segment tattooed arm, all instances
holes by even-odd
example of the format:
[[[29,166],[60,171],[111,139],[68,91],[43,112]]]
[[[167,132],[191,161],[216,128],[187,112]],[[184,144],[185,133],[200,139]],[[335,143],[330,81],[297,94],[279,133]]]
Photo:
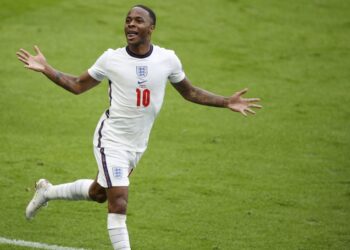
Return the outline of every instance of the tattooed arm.
[[[45,75],[52,81],[61,87],[74,94],[80,94],[90,89],[99,84],[99,81],[96,80],[89,75],[88,72],[85,72],[79,76],[75,76],[69,75],[65,73],[60,72],[54,69],[50,66],[49,65],[45,67],[45,71],[43,71],[44,76]]]
[[[260,102],[260,98],[242,98],[241,96],[247,92],[247,89],[244,89],[236,93],[229,97],[220,96],[207,91],[200,88],[192,85],[190,81],[186,78],[180,82],[172,84],[177,91],[187,100],[199,104],[209,106],[228,108],[235,112],[239,112],[246,116],[247,112],[252,114],[256,113],[250,108],[261,108],[262,106],[254,103]]]
[[[22,49],[16,53],[19,60],[25,64],[25,68],[33,70],[42,73],[52,81],[63,88],[70,92],[75,94],[79,94],[84,92],[99,84],[99,82],[93,78],[86,72],[79,76],[74,76],[63,73],[58,71],[52,67],[47,63],[46,59],[37,46],[34,46],[35,52],[36,50],[37,55],[32,55],[28,52],[26,50]]]

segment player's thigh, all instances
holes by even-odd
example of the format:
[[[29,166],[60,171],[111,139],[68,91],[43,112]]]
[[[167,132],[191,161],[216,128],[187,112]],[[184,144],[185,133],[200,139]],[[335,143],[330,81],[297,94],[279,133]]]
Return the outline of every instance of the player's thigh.
[[[130,156],[130,152],[123,150],[114,149],[106,148],[95,148],[94,151],[95,156],[98,166],[99,172],[97,178],[97,183],[105,188],[129,186],[129,180],[128,176],[132,168]]]
[[[96,178],[92,184],[89,189],[89,195],[91,199],[100,203],[102,203],[106,201],[107,199],[106,189],[99,184],[98,184],[97,180],[97,176]]]

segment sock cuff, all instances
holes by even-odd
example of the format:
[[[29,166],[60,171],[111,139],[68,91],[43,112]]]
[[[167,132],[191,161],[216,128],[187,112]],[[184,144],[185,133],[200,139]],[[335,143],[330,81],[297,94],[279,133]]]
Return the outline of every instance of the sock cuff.
[[[110,213],[108,213],[107,223],[107,227],[108,229],[121,228],[126,228],[126,215],[122,214]]]

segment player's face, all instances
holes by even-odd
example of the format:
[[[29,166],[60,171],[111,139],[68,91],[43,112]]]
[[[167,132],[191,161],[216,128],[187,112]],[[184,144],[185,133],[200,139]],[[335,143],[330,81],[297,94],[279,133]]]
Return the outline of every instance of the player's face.
[[[149,42],[151,38],[151,33],[152,33],[154,29],[154,25],[152,24],[152,20],[147,11],[143,9],[138,7],[133,7],[129,12],[126,17],[124,29],[127,41],[129,45],[137,46]]]

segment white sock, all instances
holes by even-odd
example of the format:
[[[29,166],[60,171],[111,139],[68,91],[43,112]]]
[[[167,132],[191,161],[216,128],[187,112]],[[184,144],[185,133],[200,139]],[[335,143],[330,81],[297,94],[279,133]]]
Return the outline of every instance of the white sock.
[[[130,245],[128,232],[126,224],[126,215],[111,213],[108,214],[107,225],[110,239],[114,250],[131,250]]]
[[[92,200],[89,196],[89,189],[91,185],[93,182],[93,180],[87,179],[83,179],[70,183],[62,184],[58,185],[54,185],[48,188],[48,189],[45,193],[45,197],[49,200],[63,199],[64,200]]]

